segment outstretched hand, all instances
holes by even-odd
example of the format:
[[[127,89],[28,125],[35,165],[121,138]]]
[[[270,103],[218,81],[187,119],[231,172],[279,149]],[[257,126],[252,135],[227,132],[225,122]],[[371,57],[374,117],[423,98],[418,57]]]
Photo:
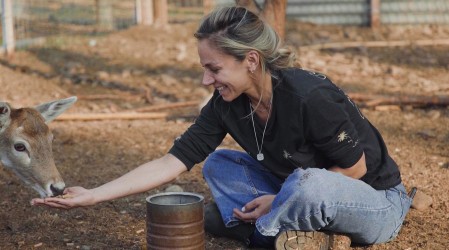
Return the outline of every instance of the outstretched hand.
[[[272,203],[275,197],[275,195],[265,195],[257,198],[248,203],[243,207],[241,209],[235,208],[233,210],[233,216],[245,222],[249,223],[253,223],[260,217],[268,213],[271,209]]]
[[[58,197],[36,198],[31,200],[31,205],[36,206],[45,206],[53,208],[68,209],[79,207],[94,205],[95,201],[92,190],[89,190],[82,187],[72,187],[70,188],[66,188],[63,195]]]

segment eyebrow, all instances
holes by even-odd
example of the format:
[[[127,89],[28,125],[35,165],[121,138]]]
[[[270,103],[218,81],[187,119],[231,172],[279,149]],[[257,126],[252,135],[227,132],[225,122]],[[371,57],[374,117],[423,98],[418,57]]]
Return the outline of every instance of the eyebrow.
[[[220,66],[215,63],[205,63],[207,64],[203,65],[203,67],[211,68],[212,67],[218,67]]]

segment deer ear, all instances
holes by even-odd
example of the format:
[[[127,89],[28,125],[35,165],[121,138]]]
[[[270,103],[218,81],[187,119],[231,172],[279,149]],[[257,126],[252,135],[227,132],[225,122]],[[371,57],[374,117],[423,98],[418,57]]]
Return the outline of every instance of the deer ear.
[[[46,103],[41,104],[35,107],[36,110],[41,113],[45,120],[47,124],[48,123],[55,119],[55,118],[61,114],[70,107],[76,102],[77,98],[76,96],[74,96],[64,99],[57,100]]]
[[[0,102],[0,133],[4,131],[8,125],[9,125],[10,121],[11,108],[8,103],[4,102]]]

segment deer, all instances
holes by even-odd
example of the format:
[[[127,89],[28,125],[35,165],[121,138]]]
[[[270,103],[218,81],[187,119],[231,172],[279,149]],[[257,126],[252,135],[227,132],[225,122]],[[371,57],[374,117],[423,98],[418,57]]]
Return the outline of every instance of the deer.
[[[60,174],[55,165],[52,149],[53,135],[48,126],[49,123],[75,103],[77,99],[76,95],[68,98],[56,100],[41,104],[34,107],[28,107],[15,109],[11,107],[9,103],[0,101],[0,161],[5,168],[10,170],[22,181],[28,186],[37,191],[42,198],[62,195],[65,188],[65,184]]]

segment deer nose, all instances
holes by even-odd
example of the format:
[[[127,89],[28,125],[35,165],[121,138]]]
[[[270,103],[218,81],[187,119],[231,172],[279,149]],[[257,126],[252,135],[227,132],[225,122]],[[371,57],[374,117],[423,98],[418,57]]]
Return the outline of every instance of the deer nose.
[[[65,188],[65,184],[63,183],[58,183],[56,184],[52,184],[51,183],[50,188],[54,196],[62,195]]]

